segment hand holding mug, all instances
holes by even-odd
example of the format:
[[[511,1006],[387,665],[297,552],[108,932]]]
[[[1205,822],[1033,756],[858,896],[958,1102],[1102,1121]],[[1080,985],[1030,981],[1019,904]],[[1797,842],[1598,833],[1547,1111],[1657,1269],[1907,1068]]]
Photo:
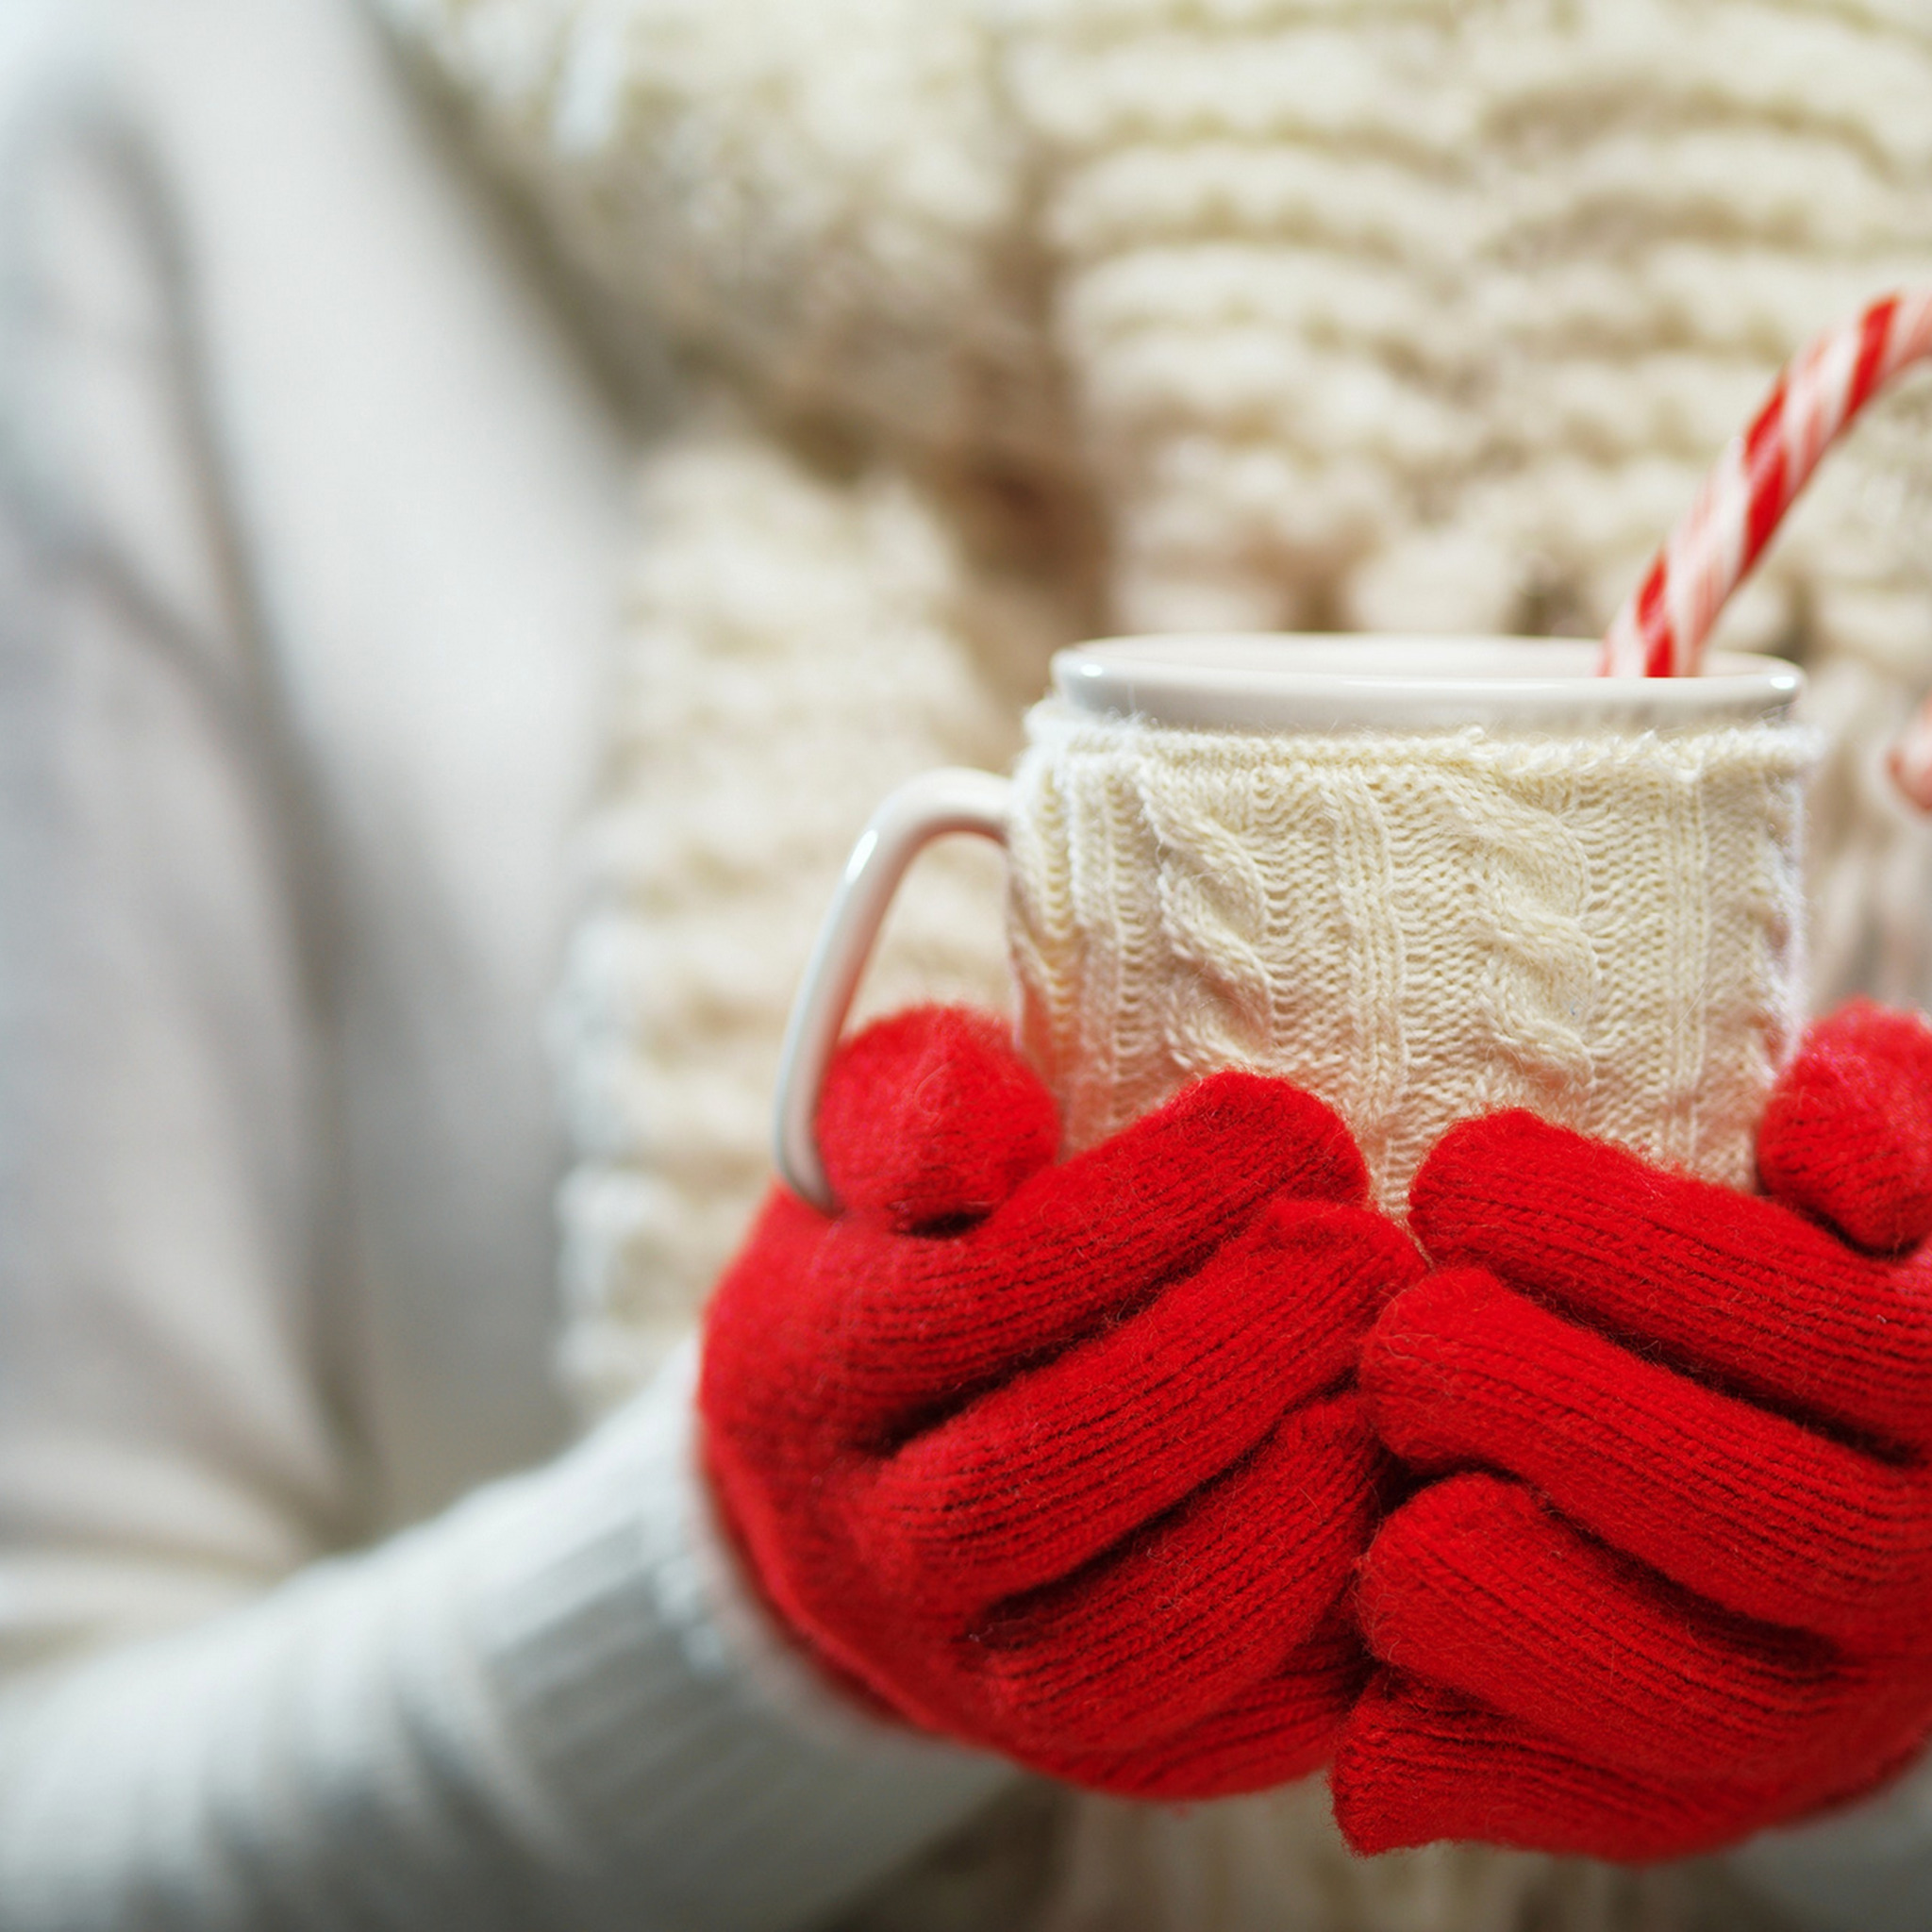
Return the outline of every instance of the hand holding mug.
[[[907,1716],[1076,1781],[1147,1795],[1201,1796],[1281,1783],[1324,1759],[1360,1666],[1336,1610],[1373,1523],[1376,1463],[1349,1378],[1362,1329],[1418,1266],[1404,1236],[1357,1204],[1398,1208],[1424,1156],[1455,1122],[1512,1108],[1625,1144],[1721,1183],[1749,1179],[1755,1129],[1802,1008],[1798,839],[1808,738],[1786,717],[1802,679],[1788,664],[1727,657],[1698,679],[1598,679],[1591,646],[1554,641],[1230,638],[1120,640],[1062,654],[1014,776],[933,773],[889,799],[857,847],[795,1008],[779,1088],[778,1164],[793,1191],[774,1198],[714,1309],[706,1389],[714,1473],[767,1594],[823,1656]],[[884,1056],[858,1107],[834,1101],[839,1031],[896,879],[924,839],[964,829],[1005,843],[1021,1036],[1073,1158],[950,1201],[945,1156],[930,1200],[955,1218],[908,1217],[878,1183],[950,1108],[948,1083]],[[858,1156],[849,1136],[866,1120],[922,1124]],[[1327,1134],[1348,1148],[1352,1178],[1310,1158]]]
[[[700,1398],[708,1462],[723,1508],[769,1602],[820,1659],[906,1719],[1088,1787],[1175,1800],[1277,1786],[1321,1764],[1367,1670],[1344,1601],[1373,1527],[1384,1467],[1352,1383],[1362,1335],[1390,1296],[1420,1276],[1421,1259],[1396,1226],[1362,1206],[1367,1176],[1348,1132],[1330,1109],[1285,1083],[1238,1072],[1208,1077],[1119,1134],[1058,1165],[1054,1103],[991,1018],[926,1008],[882,1023],[842,1049],[829,1074],[817,1130],[836,1215],[775,1189],[708,1310]]]
[[[1454,1837],[1634,1861],[1704,1851],[1861,1792],[1918,1753],[1932,1726],[1932,1032],[1918,1019],[1857,1005],[1816,1028],[1771,1097],[1758,1142],[1765,1198],[1674,1174],[1520,1113],[1475,1121],[1450,1133],[1417,1175],[1411,1224],[1441,1271],[1400,1296],[1379,1320],[1363,1355],[1362,1385],[1381,1440],[1419,1472],[1442,1473],[1383,1524],[1364,1564],[1359,1599],[1366,1639],[1387,1667],[1351,1717],[1332,1773],[1340,1823],[1364,1852]]]

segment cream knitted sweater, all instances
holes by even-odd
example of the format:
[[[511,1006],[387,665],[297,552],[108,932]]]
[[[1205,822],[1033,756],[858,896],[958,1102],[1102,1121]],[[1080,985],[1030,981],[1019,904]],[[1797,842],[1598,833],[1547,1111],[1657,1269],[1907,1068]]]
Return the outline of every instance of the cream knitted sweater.
[[[451,90],[625,327],[669,347],[686,407],[646,468],[602,800],[586,840],[587,892],[557,1018],[577,1158],[566,1196],[569,1372],[593,1406],[620,1396],[681,1332],[759,1185],[775,1039],[804,950],[847,840],[883,788],[931,761],[1004,762],[1053,644],[1102,629],[1293,626],[1593,632],[1785,352],[1883,284],[1932,275],[1932,16],[1900,0],[1586,0],[1568,6],[1400,0],[383,0],[399,32]],[[1813,795],[1815,994],[1932,998],[1932,838],[1890,798],[1875,762],[1886,733],[1932,675],[1932,421],[1902,396],[1839,457],[1725,625],[1727,641],[1791,651],[1808,664],[1829,756]],[[1003,991],[996,877],[969,859],[940,860],[908,896],[871,997]],[[1556,1881],[1535,1861],[1441,1862],[1463,1875],[1401,1918],[1401,1878],[1324,1880],[1336,1924],[1514,1924]],[[1213,1814],[1158,1833],[1174,1870],[1213,1871],[1228,1924],[1263,1913],[1273,1853],[1236,1857]],[[1085,1871],[1095,1923],[1114,1924],[1134,1886]],[[1445,1901],[1476,1884],[1481,1917]]]
[[[608,752],[558,1031],[573,1111],[568,1359],[593,1404],[631,1388],[677,1333],[758,1177],[773,1032],[840,848],[878,788],[934,756],[1004,758],[1053,641],[1125,622],[1579,622],[1620,538],[1586,517],[1637,475],[1690,474],[1693,410],[1728,367],[1745,388],[1824,284],[1912,247],[1919,47],[1907,14],[1389,9],[664,4],[489,0],[396,12],[585,264],[620,342],[670,341],[686,406],[646,463],[627,634],[608,704],[582,675],[608,570],[605,438],[490,226],[327,0],[183,0],[125,11],[142,49],[142,137],[75,104],[7,186],[0,497],[0,1924],[800,1924],[961,1814],[1003,1774],[830,1710],[738,1594],[688,1461],[688,1356],[571,1454],[541,1377],[546,1132],[528,1021],[547,967],[556,849],[593,721]],[[1314,1787],[1175,1819],[1096,1804],[1001,1820],[972,1859],[981,1924],[1489,1927],[1746,1921],[1709,1873],[1652,1878],[1470,1853],[1351,1865]],[[1914,682],[1920,596],[1899,532],[1915,503],[1908,443],[1869,454],[1849,503],[1874,541],[1792,570],[1793,641],[1834,664],[1890,649],[1893,687]],[[1923,848],[1872,791],[1854,728],[1828,794],[1837,978],[1915,986]],[[1840,1925],[1931,1844],[1912,1786],[1782,1867],[1781,1895]],[[877,991],[998,989],[994,880],[933,876]],[[1664,237],[1783,284],[1740,335],[1642,275]],[[1603,254],[1620,265],[1538,337],[1503,297]],[[1765,153],[1686,202],[1696,150],[1754,133]],[[321,792],[298,813],[272,778],[291,736]],[[291,825],[321,832],[335,897],[313,904]],[[1836,685],[1838,713],[1885,712],[1892,690],[1866,671]],[[881,1898],[861,1922],[932,1927],[931,1894]],[[1662,190],[1617,155],[1684,147]],[[449,1509],[491,1471],[528,1473]]]
[[[1317,5],[1302,0],[826,0],[791,7],[650,0],[384,0],[619,312],[681,358],[688,410],[647,470],[604,812],[590,842],[591,898],[559,1017],[580,1147],[569,1217],[579,1371],[622,1387],[701,1293],[758,1183],[774,1031],[838,853],[884,785],[936,758],[1003,761],[1053,643],[1097,629],[1223,625],[1593,631],[1784,352],[1875,287],[1932,270],[1932,23],[1910,6],[1868,4]],[[1727,638],[1805,657],[1836,749],[1814,800],[1820,997],[1859,983],[1898,997],[1932,991],[1924,902],[1928,842],[1875,783],[1874,745],[1932,673],[1932,578],[1921,558],[1932,432],[1906,396],[1839,457],[1727,623]],[[904,916],[917,965],[886,970],[878,996],[999,984],[994,913],[965,914],[951,882]]]
[[[448,152],[371,24],[333,0],[183,0],[93,8],[0,7],[0,1924],[8,1932],[563,1931],[788,1932],[821,1918],[1012,1780],[1007,1766],[883,1726],[826,1693],[747,1597],[716,1534],[691,1451],[691,1352],[575,1449],[548,1360],[556,1331],[552,1194],[563,1154],[539,1028],[568,896],[564,853],[586,790],[631,445],[508,231]],[[71,51],[26,41],[42,21],[81,34]]]

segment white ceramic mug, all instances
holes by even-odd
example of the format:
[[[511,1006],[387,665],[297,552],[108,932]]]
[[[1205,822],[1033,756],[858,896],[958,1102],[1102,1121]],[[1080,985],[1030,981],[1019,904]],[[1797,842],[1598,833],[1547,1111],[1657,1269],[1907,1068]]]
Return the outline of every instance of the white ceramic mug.
[[[1021,997],[1020,1040],[1060,1104],[1068,1151],[1091,1144],[1213,1067],[1240,1064],[1295,1081],[1335,1105],[1362,1144],[1378,1203],[1399,1214],[1422,1155],[1457,1118],[1515,1105],[1734,1185],[1750,1181],[1754,1125],[1802,1016],[1801,788],[1811,741],[1788,717],[1803,676],[1778,658],[1715,655],[1700,677],[1618,681],[1595,676],[1596,646],[1572,641],[1167,636],[1098,641],[1061,653],[1014,775],[934,771],[891,795],[857,843],[791,1012],[781,1065],[775,1141],[779,1173],[803,1198],[834,1206],[813,1135],[822,1080],[894,887],[931,839],[963,830],[1005,842],[1010,880],[1008,939]]]

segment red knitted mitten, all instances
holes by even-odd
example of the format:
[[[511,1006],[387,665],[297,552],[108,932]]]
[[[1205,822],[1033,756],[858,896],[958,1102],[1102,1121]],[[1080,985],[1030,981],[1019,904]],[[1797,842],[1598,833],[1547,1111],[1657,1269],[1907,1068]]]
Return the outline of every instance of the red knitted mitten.
[[[1362,1388],[1384,1442],[1420,1471],[1448,1473],[1390,1516],[1364,1563],[1358,1600],[1370,1646],[1387,1665],[1352,1716],[1332,1773],[1338,1817],[1357,1848],[1373,1852],[1447,1837],[1641,1861],[1712,1848],[1866,1790],[1918,1752],[1932,1722],[1932,1046],[1924,1023],[1860,1005],[1818,1026],[1772,1100],[1759,1137],[1767,1200],[1690,1179],[1516,1112],[1460,1125],[1434,1151],[1412,1189],[1414,1230],[1442,1271],[1403,1294],[1379,1320],[1363,1355]],[[1887,1253],[1863,1253],[1823,1223]]]
[[[1280,1783],[1319,1763],[1367,1671],[1341,1601],[1371,1530],[1382,1464],[1351,1383],[1362,1334],[1392,1292],[1421,1277],[1420,1257],[1391,1223],[1363,1208],[1364,1170],[1347,1132],[1328,1108],[1291,1086],[1241,1073],[1213,1075],[1100,1147],[1056,1166],[1053,1104],[988,1018],[925,1008],[878,1024],[841,1053],[820,1115],[821,1148],[844,1211],[830,1220],[780,1190],[772,1195],[709,1309],[700,1400],[714,1487],[768,1600],[820,1656],[908,1719],[1086,1785],[1151,1796],[1201,1797]]]

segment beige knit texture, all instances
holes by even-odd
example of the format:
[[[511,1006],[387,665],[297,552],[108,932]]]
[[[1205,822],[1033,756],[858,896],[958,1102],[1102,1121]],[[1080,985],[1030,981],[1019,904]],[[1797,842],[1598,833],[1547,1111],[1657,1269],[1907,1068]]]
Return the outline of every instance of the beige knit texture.
[[[1932,22],[1922,9],[1845,0],[1041,0],[1011,41],[1012,95],[1044,154],[1042,222],[1055,248],[1054,325],[1117,540],[1116,612],[1123,626],[1599,631],[1719,449],[1794,346],[1887,285],[1932,274]],[[1840,599],[1912,583],[1915,608],[1890,610],[1881,629],[1913,638],[1917,674],[1932,673],[1924,572],[1890,482],[1928,467],[1924,425],[1912,439],[1869,435],[1839,458],[1727,630],[1734,644],[1810,629],[1829,648],[1857,625]]]
[[[1235,1064],[1292,1080],[1333,1104],[1357,1134],[1381,1206],[1400,1214],[1415,1167],[1457,1119],[1516,1106],[1734,1186],[1751,1184],[1755,1123],[1802,1019],[1801,781],[1809,735],[1784,724],[1518,739],[1477,732],[1257,737],[1094,719],[1054,700],[1031,712],[1012,818],[1013,927],[1025,1046],[1060,1099],[1070,1145],[1098,1141],[1206,1071]]]
[[[609,292],[774,412],[928,450],[1003,452],[1035,466],[1064,461],[1065,432],[1041,318],[1047,266],[1030,210],[1033,143],[1003,99],[1003,36],[974,0],[378,0],[379,8],[465,101],[499,158],[538,199],[562,248]]]
[[[866,805],[918,762],[1008,756],[1053,642],[1107,628],[1253,625],[1587,633],[1599,628],[1774,367],[1807,333],[1896,279],[1932,280],[1932,19],[1910,0],[376,0],[633,326],[728,382],[762,430],[691,436],[650,459],[605,774],[557,1036],[578,1163],[564,1203],[570,1365],[591,1404],[614,1400],[689,1318],[762,1185],[770,1070],[804,939]],[[1723,632],[1804,658],[1828,746],[1813,793],[1815,995],[1932,1000],[1932,835],[1892,797],[1879,765],[1885,740],[1932,677],[1932,439],[1921,394],[1885,403],[1821,477]],[[1552,1932],[1692,1924],[1678,1879],[1470,1851],[1352,1862],[1310,1798],[1289,1795],[1172,1818],[1082,1806],[1080,1890],[1059,1925],[1211,1932]],[[1079,621],[1092,551],[1042,522],[1033,586],[1010,600],[969,542],[964,507],[1065,491],[1106,540],[1102,606]],[[1547,1009],[1550,985],[1583,977],[1558,875],[1556,924],[1573,935],[1494,990]],[[948,908],[933,936],[996,971],[997,907]],[[805,422],[859,452],[852,475],[813,470],[780,441]],[[1494,846],[1481,874],[1507,898],[1514,853]],[[1570,1064],[1560,1026],[1523,1078]],[[1238,976],[1207,1022],[1244,1025]],[[1193,881],[1219,917],[1221,879]]]
[[[920,493],[891,474],[842,485],[722,421],[660,449],[643,477],[641,512],[655,535],[627,586],[625,647],[609,692],[605,800],[582,843],[582,897],[554,1011],[567,1117],[577,1157],[561,1196],[566,1376],[591,1408],[622,1401],[682,1335],[767,1180],[778,1033],[849,846],[885,791],[938,762],[1006,765],[1017,747],[1021,696],[1071,622],[1018,581],[966,570],[958,544]],[[893,911],[860,1014],[931,996],[1008,1007],[998,855],[974,841],[954,841],[921,863]]]
[[[625,899],[641,935],[668,899],[689,914],[629,949],[664,986],[565,1004],[558,1038],[580,1161],[565,1205],[573,1361],[608,1400],[689,1315],[761,1185],[761,1118],[799,938],[716,968],[762,894],[776,932],[802,933],[814,880],[828,888],[868,774],[891,783],[915,758],[1003,758],[1054,642],[1101,627],[1340,623],[1387,628],[1587,631],[1599,627],[1782,355],[1889,280],[1932,275],[1932,25],[1919,8],[1864,0],[378,0],[608,296],[679,352],[730,376],[767,469],[791,473],[824,512],[811,527],[764,514],[761,490],[672,488],[684,445],[653,457],[598,823],[580,961]],[[1932,675],[1932,419],[1904,395],[1836,455],[1723,631],[1807,659],[1829,740],[1814,811],[1816,994],[1932,999],[1932,832],[1900,807],[1879,768],[1883,743]],[[699,841],[653,840],[650,875],[608,862],[658,800],[687,806],[650,775],[700,718],[737,824],[763,825],[723,872]],[[1081,513],[1033,521],[1051,620],[999,627],[955,614],[988,598],[963,516],[1003,493],[1018,520],[1059,492]],[[682,691],[812,653],[844,691],[810,715],[824,757],[810,779],[774,783],[774,710]],[[803,563],[802,583],[841,585],[844,627],[706,587],[778,580]],[[887,498],[924,523],[938,570],[916,593],[876,546]],[[800,425],[856,440],[857,477],[808,470],[774,440]],[[737,983],[725,1047],[696,1071],[720,1004],[693,989],[719,971]],[[819,787],[844,799],[805,859],[799,792]],[[990,653],[1000,658],[998,731],[969,722]],[[1081,523],[1105,535],[1103,595],[1079,624],[1090,560]],[[865,687],[882,663],[915,723],[903,728]],[[684,1154],[732,1119],[730,1158]]]

